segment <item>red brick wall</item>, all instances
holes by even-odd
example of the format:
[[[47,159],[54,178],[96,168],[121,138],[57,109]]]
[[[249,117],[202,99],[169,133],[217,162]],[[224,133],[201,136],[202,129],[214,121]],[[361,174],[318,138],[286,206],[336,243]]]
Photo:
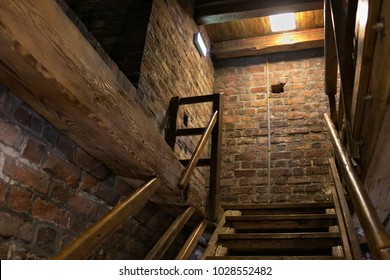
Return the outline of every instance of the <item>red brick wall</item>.
[[[268,75],[270,84],[285,83],[284,92],[279,94],[271,93],[269,101],[270,107],[271,142],[270,153],[271,160],[270,181],[268,179],[268,141],[267,84],[266,57],[249,58],[220,62],[215,67],[215,90],[226,93],[226,101],[224,119],[222,181],[222,203],[284,202],[323,201],[329,198],[329,185],[331,178],[328,172],[327,159],[331,154],[331,145],[328,139],[322,116],[327,110],[327,98],[324,92],[324,62],[322,49],[306,51],[272,55],[268,56],[269,66]]]
[[[113,174],[74,143],[58,131],[5,88],[1,87],[0,92],[0,259],[41,259],[50,258],[72,239],[77,236],[126,196],[130,194],[141,183],[135,180],[132,185],[125,182]],[[92,258],[101,259],[142,259],[157,241],[162,232],[174,219],[151,203],[149,203],[112,236],[108,241],[93,253]]]

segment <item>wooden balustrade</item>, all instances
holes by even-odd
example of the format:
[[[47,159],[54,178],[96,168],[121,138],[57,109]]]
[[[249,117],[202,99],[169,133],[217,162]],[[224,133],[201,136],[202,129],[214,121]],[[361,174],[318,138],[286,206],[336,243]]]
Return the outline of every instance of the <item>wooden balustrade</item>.
[[[61,260],[84,259],[87,257],[127,220],[129,216],[137,212],[143,204],[145,204],[150,197],[157,189],[161,182],[161,179],[153,178],[145,183],[131,195],[126,199],[120,203],[88,229],[60,252],[52,259]]]
[[[190,218],[195,211],[195,209],[191,206],[186,209],[186,211],[179,215],[176,219],[160,239],[155,245],[145,258],[145,260],[161,259],[161,258],[168,249],[169,247]]]
[[[325,122],[327,126],[339,165],[346,182],[347,188],[356,212],[366,237],[368,245],[375,259],[390,259],[390,241],[374,207],[357,173],[356,172],[345,148],[342,144],[337,131],[329,115],[325,112]]]

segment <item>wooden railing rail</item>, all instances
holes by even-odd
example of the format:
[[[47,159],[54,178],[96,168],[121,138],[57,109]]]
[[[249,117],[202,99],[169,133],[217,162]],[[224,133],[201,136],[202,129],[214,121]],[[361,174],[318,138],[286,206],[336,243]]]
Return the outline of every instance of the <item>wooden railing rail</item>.
[[[109,212],[100,219],[54,257],[53,259],[60,260],[74,260],[85,259],[129,218],[133,214],[137,212],[148,200],[150,197],[157,189],[161,183],[161,180],[157,178],[153,178],[146,182],[130,196],[116,206]]]
[[[354,260],[362,259],[362,254],[358,239],[353,225],[352,219],[346,199],[340,177],[339,176],[335,160],[333,157],[329,159],[330,168],[334,181],[334,186],[332,189],[332,194],[336,213],[342,239],[344,252],[346,259],[356,259]]]
[[[176,219],[159,240],[145,258],[145,260],[156,260],[161,259],[172,243],[195,211],[194,207],[190,206],[180,215]]]
[[[204,131],[200,140],[189,162],[189,163],[184,170],[180,179],[178,183],[179,186],[185,189],[195,168],[199,159],[203,152],[207,142],[209,139],[213,129],[217,121],[218,115],[218,111],[216,111],[213,115],[209,122],[209,123]]]
[[[374,258],[379,259],[390,259],[390,240],[367,193],[354,168],[347,151],[342,144],[337,131],[329,115],[325,112],[325,122],[327,126],[335,152],[342,174],[345,179],[347,188],[357,215],[366,237],[368,245]]]
[[[176,260],[187,260],[190,256],[192,252],[197,244],[200,238],[207,226],[208,222],[205,218],[199,224],[194,230],[187,240],[178,254],[176,258]]]

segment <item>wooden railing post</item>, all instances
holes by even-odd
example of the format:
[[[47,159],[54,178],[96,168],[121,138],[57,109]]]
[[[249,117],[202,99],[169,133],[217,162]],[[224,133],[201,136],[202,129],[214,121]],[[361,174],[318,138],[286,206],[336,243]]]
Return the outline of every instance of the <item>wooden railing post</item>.
[[[195,211],[195,209],[191,206],[179,216],[176,219],[160,239],[155,245],[145,258],[145,260],[152,260],[161,259],[161,258],[167,250],[182,229]]]
[[[390,240],[368,195],[357,173],[356,172],[345,148],[342,144],[338,136],[338,133],[331,119],[327,113],[324,114],[326,123],[337,158],[344,177],[346,181],[348,190],[358,217],[366,237],[370,249],[375,259],[390,259]]]
[[[75,260],[84,259],[87,257],[100,245],[127,220],[129,216],[137,212],[140,208],[150,197],[157,189],[161,182],[161,179],[153,178],[145,183],[130,196],[120,203],[88,229],[60,252],[52,259],[61,260]]]
[[[205,218],[195,229],[187,240],[178,254],[176,258],[176,260],[185,260],[189,258],[200,238],[207,226],[208,222]]]

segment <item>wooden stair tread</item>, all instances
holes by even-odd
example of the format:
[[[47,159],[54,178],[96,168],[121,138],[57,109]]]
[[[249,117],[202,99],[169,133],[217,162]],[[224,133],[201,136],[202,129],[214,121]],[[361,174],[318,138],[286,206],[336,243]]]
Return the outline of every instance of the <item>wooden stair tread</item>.
[[[335,220],[337,215],[333,214],[287,214],[283,215],[279,214],[277,215],[253,215],[231,216],[226,216],[226,221],[251,221],[272,220],[276,220],[278,221],[285,220],[330,220],[328,219]]]
[[[206,260],[342,260],[345,258],[339,257],[322,255],[317,255],[319,256],[210,256],[206,257]]]
[[[226,210],[234,210],[259,209],[259,210],[266,209],[278,209],[276,210],[285,209],[310,209],[321,208],[325,209],[328,208],[332,208],[334,207],[333,203],[283,203],[279,204],[248,204],[226,205],[222,205],[222,207]]]
[[[253,240],[260,239],[302,239],[329,239],[340,238],[340,233],[336,232],[325,232],[323,233],[248,233],[226,234],[219,234],[218,237],[221,240],[236,240],[255,239]]]

